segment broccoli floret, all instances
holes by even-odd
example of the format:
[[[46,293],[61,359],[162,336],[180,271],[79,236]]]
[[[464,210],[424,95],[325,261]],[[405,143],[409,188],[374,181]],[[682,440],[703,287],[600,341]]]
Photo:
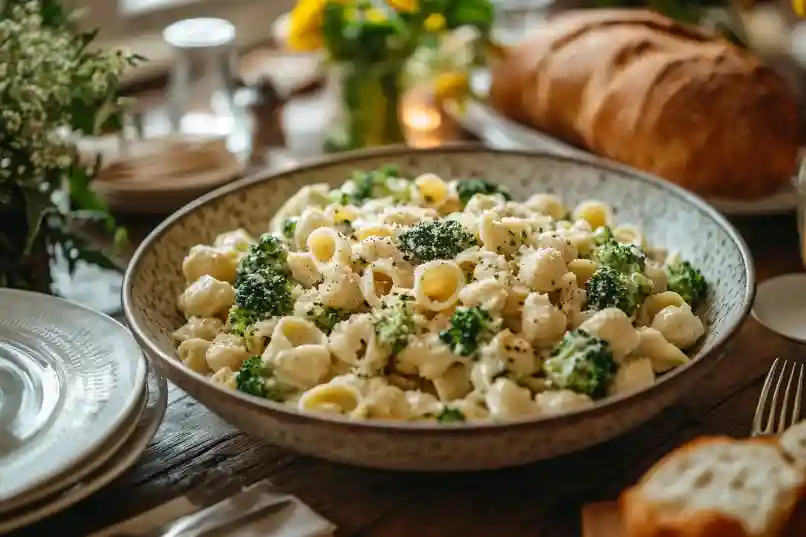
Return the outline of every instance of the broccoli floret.
[[[594,230],[593,237],[593,241],[597,246],[601,246],[613,240],[613,236],[612,231],[609,226],[600,226]]]
[[[287,263],[287,250],[280,239],[269,233],[262,235],[258,243],[251,245],[239,263],[236,273],[236,279],[235,283],[236,287],[240,285],[245,276],[259,271],[265,268],[270,268],[279,273],[284,274],[289,274]]]
[[[299,218],[297,217],[291,217],[284,220],[282,226],[282,232],[283,236],[287,239],[291,239],[294,235]]]
[[[482,308],[477,306],[469,308],[457,308],[450,318],[451,326],[439,334],[440,339],[450,347],[454,353],[463,356],[469,356],[474,355],[480,345],[492,339],[496,329],[492,316]]]
[[[692,308],[696,308],[706,296],[708,289],[708,284],[700,270],[687,261],[678,261],[667,266],[667,285],[668,289],[675,292],[681,296]]]
[[[442,423],[449,423],[462,422],[466,421],[466,417],[460,410],[455,408],[451,408],[446,406],[436,417],[437,422]]]
[[[611,268],[621,273],[627,274],[635,272],[643,272],[646,264],[646,256],[639,248],[631,244],[621,244],[613,240],[608,240],[596,249],[594,253],[595,257],[601,264]]]
[[[492,183],[483,179],[467,179],[457,181],[456,189],[459,199],[464,207],[475,194],[484,194],[486,195],[499,194],[503,195],[506,200],[511,200],[512,197],[509,191],[505,186]]]
[[[586,286],[587,304],[587,309],[594,310],[600,310],[611,307],[619,308],[628,315],[632,315],[652,290],[652,282],[644,276],[638,272],[628,273],[621,273],[608,266],[600,266],[588,281]]]
[[[293,308],[293,303],[290,281],[286,275],[268,267],[245,275],[241,280],[235,291],[235,304],[230,310],[228,320],[232,332],[243,335],[247,327],[259,321],[275,316],[281,316],[290,314]]]
[[[355,205],[360,205],[370,199],[377,198],[392,197],[399,202],[406,202],[410,200],[411,194],[410,189],[411,185],[408,180],[400,177],[399,170],[396,165],[387,165],[376,170],[370,171],[356,171],[351,179],[345,186],[342,192],[342,197],[346,196],[346,200]]]
[[[410,310],[406,305],[406,300],[403,296],[394,302],[381,309],[376,317],[375,328],[375,332],[380,344],[389,350],[391,357],[399,354],[408,345],[409,337],[415,333],[416,326]]]
[[[268,399],[279,402],[283,400],[283,391],[279,385],[271,381],[272,369],[263,363],[261,356],[257,355],[245,360],[241,365],[236,375],[236,386],[237,390],[251,395]]]
[[[617,370],[617,366],[608,343],[580,329],[576,329],[566,334],[564,338],[553,350],[550,357],[544,362],[543,367],[544,372],[549,381],[557,387],[588,395],[593,398],[598,398],[606,395],[608,387]]]
[[[401,233],[398,238],[398,247],[408,258],[421,262],[426,262],[439,259],[448,260],[453,259],[460,253],[468,248],[476,245],[476,238],[456,220],[444,219],[443,220],[423,221]]]
[[[321,330],[328,335],[338,323],[349,318],[350,312],[336,308],[323,306],[319,304],[315,304],[305,315]]]

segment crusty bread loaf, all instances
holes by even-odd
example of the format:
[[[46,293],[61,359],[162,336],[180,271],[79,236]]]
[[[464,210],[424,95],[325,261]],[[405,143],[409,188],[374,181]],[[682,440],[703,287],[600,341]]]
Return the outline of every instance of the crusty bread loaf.
[[[716,437],[696,440],[674,451],[655,465],[636,486],[625,492],[620,499],[626,537],[778,537],[788,522],[806,483],[803,468],[793,464],[774,439],[752,440],[736,440],[725,437]]]
[[[781,188],[795,174],[798,145],[798,117],[795,97],[783,78],[741,49],[647,10],[574,10],[554,16],[531,37],[510,50],[493,69],[489,103],[500,113],[593,153],[666,178],[704,196],[751,199],[766,196]]]

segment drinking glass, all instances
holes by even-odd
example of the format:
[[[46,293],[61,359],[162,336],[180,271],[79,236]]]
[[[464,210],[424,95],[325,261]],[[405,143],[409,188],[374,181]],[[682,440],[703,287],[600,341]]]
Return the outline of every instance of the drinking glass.
[[[172,131],[201,136],[226,137],[229,150],[240,154],[249,143],[249,129],[242,124],[247,120],[246,107],[236,99],[237,82],[234,73],[235,52],[234,47],[236,34],[234,25],[227,20],[214,18],[195,18],[177,21],[163,30],[163,38],[174,50],[175,62],[170,80],[168,100],[168,116]]]

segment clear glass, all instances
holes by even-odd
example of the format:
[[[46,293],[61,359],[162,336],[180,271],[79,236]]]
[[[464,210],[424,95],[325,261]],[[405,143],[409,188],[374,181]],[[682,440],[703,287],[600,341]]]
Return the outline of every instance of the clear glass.
[[[495,0],[495,24],[491,35],[495,41],[504,45],[514,44],[519,42],[528,34],[543,22],[554,2],[553,0]]]
[[[201,136],[219,136],[227,138],[228,149],[240,154],[250,142],[240,124],[248,118],[245,104],[236,95],[237,86],[234,71],[235,56],[234,52],[235,28],[230,22],[222,19],[198,18],[179,21],[167,27],[163,32],[163,37],[174,49],[175,61],[170,81],[168,104],[168,117],[172,131]]]

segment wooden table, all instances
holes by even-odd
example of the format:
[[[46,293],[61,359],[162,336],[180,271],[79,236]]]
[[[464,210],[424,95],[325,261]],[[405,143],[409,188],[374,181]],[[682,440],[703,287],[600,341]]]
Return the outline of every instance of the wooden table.
[[[165,420],[144,456],[132,470],[103,490],[69,510],[14,535],[77,537],[133,516],[197,487],[223,487],[234,475],[248,482],[265,478],[298,497],[338,526],[338,537],[573,537],[579,535],[580,506],[589,501],[615,498],[624,487],[634,482],[659,457],[685,440],[704,434],[747,435],[763,377],[774,358],[799,359],[802,352],[797,345],[774,336],[750,318],[738,333],[716,372],[661,415],[625,436],[583,452],[521,468],[487,472],[459,474],[398,473],[354,468],[305,457],[249,438],[226,424],[174,386]],[[759,281],[783,273],[802,270],[793,215],[734,220],[755,256]],[[154,225],[154,221],[131,222],[137,237]],[[442,139],[454,139],[461,134],[446,129]],[[270,118],[277,110],[267,110]]]

